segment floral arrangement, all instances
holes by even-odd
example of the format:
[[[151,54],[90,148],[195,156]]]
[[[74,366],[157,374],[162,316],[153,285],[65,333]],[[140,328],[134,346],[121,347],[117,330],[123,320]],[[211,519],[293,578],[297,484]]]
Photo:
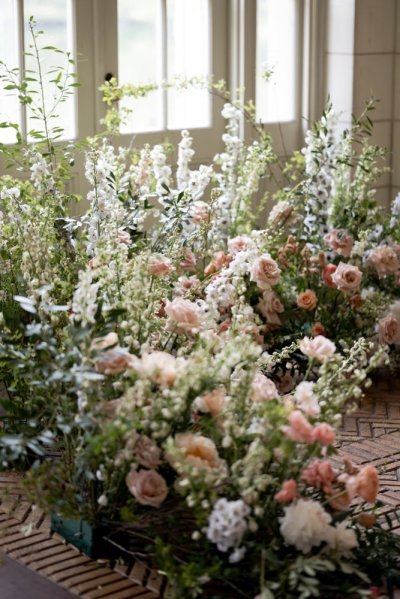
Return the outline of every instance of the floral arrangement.
[[[305,153],[296,155],[283,170],[284,180],[264,228],[257,229],[252,204],[259,191],[259,181],[278,165],[270,136],[254,121],[257,137],[247,145],[239,136],[240,104],[226,101],[221,114],[227,121],[223,150],[211,164],[190,170],[194,144],[189,132],[182,131],[175,174],[169,163],[167,143],[135,150],[117,149],[103,136],[85,142],[86,175],[91,187],[87,214],[74,220],[67,212],[72,197],[64,191],[74,151],[57,144],[58,130],[49,128],[45,109],[41,111],[45,134],[38,132],[39,143],[26,148],[19,137],[9,157],[27,169],[29,180],[1,177],[1,259],[2,313],[0,347],[2,373],[9,395],[0,443],[1,463],[6,468],[29,461],[25,485],[36,502],[51,511],[108,525],[139,541],[156,566],[168,574],[171,597],[200,596],[211,582],[221,581],[226,590],[209,590],[212,596],[263,598],[371,596],[371,583],[380,584],[386,572],[398,570],[398,540],[379,521],[379,474],[371,464],[359,469],[348,461],[336,470],[330,461],[342,412],[361,396],[371,370],[388,360],[387,351],[399,344],[398,287],[399,273],[398,198],[388,218],[378,209],[373,190],[382,151],[368,143],[369,116],[364,115],[337,140],[333,134],[333,114],[330,108],[307,136]],[[22,81],[23,100],[29,104],[29,81]],[[1,76],[9,81],[17,76],[5,70]],[[221,83],[212,88],[227,97]],[[361,142],[361,152],[354,152],[354,141]],[[113,83],[108,93],[122,94]],[[49,452],[59,451],[59,459],[49,458]],[[252,119],[251,104],[243,113]],[[32,23],[33,40],[39,38]]]

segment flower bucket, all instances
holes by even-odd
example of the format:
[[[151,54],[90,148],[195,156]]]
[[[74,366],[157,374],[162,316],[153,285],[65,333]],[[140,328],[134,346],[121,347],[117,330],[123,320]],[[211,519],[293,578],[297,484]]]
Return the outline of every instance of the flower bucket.
[[[76,547],[80,551],[89,557],[96,559],[107,557],[111,557],[112,549],[103,536],[109,531],[108,527],[101,525],[92,525],[86,521],[81,519],[71,519],[62,517],[56,514],[52,514],[51,519],[51,530],[60,535],[69,543]]]

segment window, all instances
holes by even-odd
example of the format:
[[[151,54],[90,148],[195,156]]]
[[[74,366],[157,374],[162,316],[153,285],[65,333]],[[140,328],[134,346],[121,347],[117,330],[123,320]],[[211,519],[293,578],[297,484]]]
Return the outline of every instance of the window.
[[[54,0],[50,3],[33,0],[3,0],[5,10],[0,19],[1,32],[0,45],[0,58],[11,68],[18,67],[31,79],[36,77],[37,63],[28,21],[30,16],[34,16],[39,30],[44,30],[46,34],[45,38],[39,38],[39,48],[46,46],[54,46],[66,52],[73,52],[73,28],[72,5],[70,0]],[[41,108],[48,117],[52,116],[52,126],[59,126],[64,130],[63,139],[75,138],[75,106],[74,97],[69,97],[66,102],[59,102],[60,95],[51,80],[54,79],[54,68],[66,66],[68,61],[64,55],[42,49],[40,64],[43,75],[45,103],[43,106],[41,92],[38,82],[30,81],[34,106]],[[20,106],[13,90],[7,90],[3,84],[0,113],[1,119],[18,124],[24,137],[32,139],[30,132],[38,128],[34,113],[30,106]],[[13,129],[1,129],[0,142],[9,143],[15,140],[15,133]]]

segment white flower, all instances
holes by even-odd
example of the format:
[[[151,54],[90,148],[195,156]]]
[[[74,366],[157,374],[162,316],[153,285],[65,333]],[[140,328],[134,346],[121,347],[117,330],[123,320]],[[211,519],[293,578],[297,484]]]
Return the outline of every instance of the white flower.
[[[285,514],[280,520],[280,531],[286,543],[293,545],[299,550],[305,553],[309,552],[313,546],[319,546],[322,542],[331,540],[331,529],[330,525],[332,518],[323,508],[320,503],[312,500],[299,499],[296,503],[284,508]]]
[[[246,519],[250,513],[250,508],[241,499],[234,501],[230,501],[225,498],[221,498],[215,504],[212,512],[209,517],[208,527],[204,531],[208,539],[217,545],[218,550],[222,552],[226,552],[232,548],[238,549],[243,537],[248,527],[248,523]],[[240,553],[235,552],[230,556],[235,560],[242,557],[245,550],[241,549]]]
[[[351,550],[358,547],[358,542],[357,537],[355,532],[353,528],[348,528],[348,523],[344,521],[344,522],[339,523],[336,527],[330,526],[330,535],[328,540],[328,544],[330,548],[335,550],[339,553],[344,556],[348,556],[351,554]]]
[[[320,412],[320,408],[317,397],[313,392],[314,383],[310,382],[302,381],[297,387],[295,391],[294,397],[298,406],[302,411],[311,416],[316,417]]]
[[[106,495],[102,494],[98,499],[98,504],[103,507],[107,506],[108,504],[108,500],[106,496]]]

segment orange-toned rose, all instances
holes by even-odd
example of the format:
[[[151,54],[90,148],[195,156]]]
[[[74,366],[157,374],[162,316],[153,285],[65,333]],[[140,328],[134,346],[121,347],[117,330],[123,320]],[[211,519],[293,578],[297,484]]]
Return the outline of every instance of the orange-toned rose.
[[[271,285],[275,285],[279,282],[281,270],[276,262],[268,255],[264,255],[256,259],[251,269],[250,277],[251,281],[254,281],[261,290],[267,290]]]
[[[282,503],[286,503],[292,501],[296,497],[297,493],[297,482],[293,479],[289,479],[283,483],[280,491],[275,494],[274,498],[277,502]]]
[[[326,264],[323,269],[322,272],[322,278],[324,283],[326,287],[333,288],[337,287],[333,281],[332,276],[335,272],[337,268],[337,266],[333,264]]]
[[[313,290],[309,289],[299,294],[296,301],[298,307],[307,310],[312,310],[316,307],[317,303],[317,296]]]
[[[361,512],[357,517],[357,520],[360,525],[366,528],[372,528],[375,524],[377,519],[375,514],[370,514],[365,512]]]
[[[322,323],[318,322],[317,322],[312,326],[311,330],[311,334],[314,338],[315,337],[319,335],[324,336],[326,335],[326,331],[325,328]]]
[[[183,450],[186,462],[197,468],[203,468],[210,469],[217,468],[221,463],[215,444],[212,440],[202,435],[189,433],[181,433],[176,435],[175,439],[175,443],[177,447]],[[172,466],[175,461],[176,460],[172,459]]]
[[[373,504],[376,500],[380,485],[378,473],[375,467],[369,464],[361,469],[359,473],[356,476],[356,485],[357,493],[366,501]]]
[[[168,495],[168,488],[166,484],[165,479],[154,470],[142,470],[138,471],[132,470],[126,477],[126,483],[129,490],[140,504],[155,507],[159,507]]]

